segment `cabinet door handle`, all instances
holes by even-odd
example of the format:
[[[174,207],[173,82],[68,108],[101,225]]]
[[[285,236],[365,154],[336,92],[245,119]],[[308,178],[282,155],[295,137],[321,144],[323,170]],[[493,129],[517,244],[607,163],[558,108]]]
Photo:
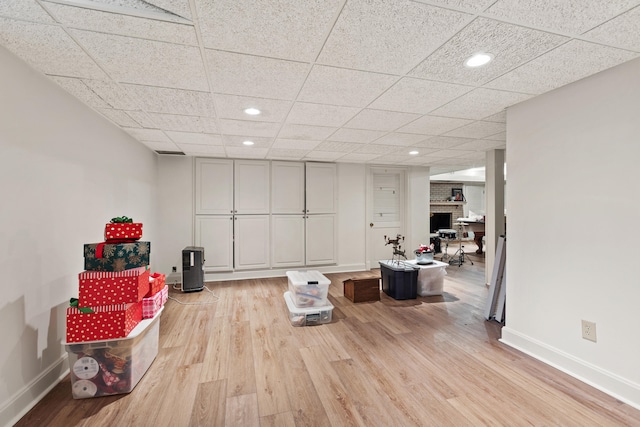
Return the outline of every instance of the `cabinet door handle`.
[[[374,226],[374,223],[371,223],[369,224],[371,228]]]

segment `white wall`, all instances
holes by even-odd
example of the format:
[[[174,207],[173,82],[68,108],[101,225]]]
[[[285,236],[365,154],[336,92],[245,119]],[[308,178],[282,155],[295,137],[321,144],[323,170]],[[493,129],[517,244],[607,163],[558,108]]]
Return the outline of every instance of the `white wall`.
[[[640,60],[635,60],[515,106],[508,111],[507,134],[507,163],[510,171],[506,197],[508,217],[507,255],[507,307],[503,341],[576,376],[640,409],[640,371],[637,358],[640,353],[639,310],[640,294],[637,241],[633,232],[640,209],[640,185],[637,171],[640,158],[640,78]],[[597,322],[597,344],[581,338],[581,319]]]
[[[83,269],[83,244],[102,241],[105,224],[113,217],[125,215],[143,223],[143,239],[151,242],[151,262],[153,268],[156,236],[156,155],[98,114],[83,105],[46,78],[0,47],[0,193],[0,268],[2,272],[0,314],[0,426],[13,423],[67,372],[66,352],[62,342],[65,338],[65,309],[70,298],[78,295],[78,275]]]

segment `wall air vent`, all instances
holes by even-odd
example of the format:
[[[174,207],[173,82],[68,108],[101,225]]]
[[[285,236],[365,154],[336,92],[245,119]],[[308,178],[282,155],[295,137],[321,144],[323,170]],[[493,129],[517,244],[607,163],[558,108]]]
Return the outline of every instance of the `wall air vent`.
[[[184,156],[185,154],[184,152],[178,151],[172,151],[156,150],[156,153],[162,155],[180,155]]]

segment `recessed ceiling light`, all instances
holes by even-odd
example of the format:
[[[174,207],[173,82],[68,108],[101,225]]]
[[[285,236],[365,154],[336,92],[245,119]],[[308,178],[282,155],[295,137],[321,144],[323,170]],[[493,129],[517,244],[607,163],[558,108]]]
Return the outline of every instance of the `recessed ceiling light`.
[[[255,144],[254,143],[253,141],[246,140],[248,141],[243,141],[243,145],[247,146],[251,146]]]
[[[492,54],[488,53],[480,52],[482,53],[477,53],[468,58],[465,62],[465,66],[473,68],[478,67],[485,65],[490,62],[493,58]]]
[[[252,107],[244,109],[244,112],[249,115],[257,115],[261,114],[261,111],[259,109]]]
[[[408,153],[411,155],[416,155],[420,153],[417,151],[412,151]]]

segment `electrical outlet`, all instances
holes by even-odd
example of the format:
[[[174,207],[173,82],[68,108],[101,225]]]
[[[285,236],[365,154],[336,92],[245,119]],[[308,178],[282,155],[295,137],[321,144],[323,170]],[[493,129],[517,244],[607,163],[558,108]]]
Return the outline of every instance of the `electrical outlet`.
[[[597,342],[596,333],[596,326],[595,322],[585,321],[587,320],[582,320],[582,338],[588,340],[595,342]]]
[[[175,266],[172,267],[172,272],[175,272],[173,273],[177,272],[177,267]]]

